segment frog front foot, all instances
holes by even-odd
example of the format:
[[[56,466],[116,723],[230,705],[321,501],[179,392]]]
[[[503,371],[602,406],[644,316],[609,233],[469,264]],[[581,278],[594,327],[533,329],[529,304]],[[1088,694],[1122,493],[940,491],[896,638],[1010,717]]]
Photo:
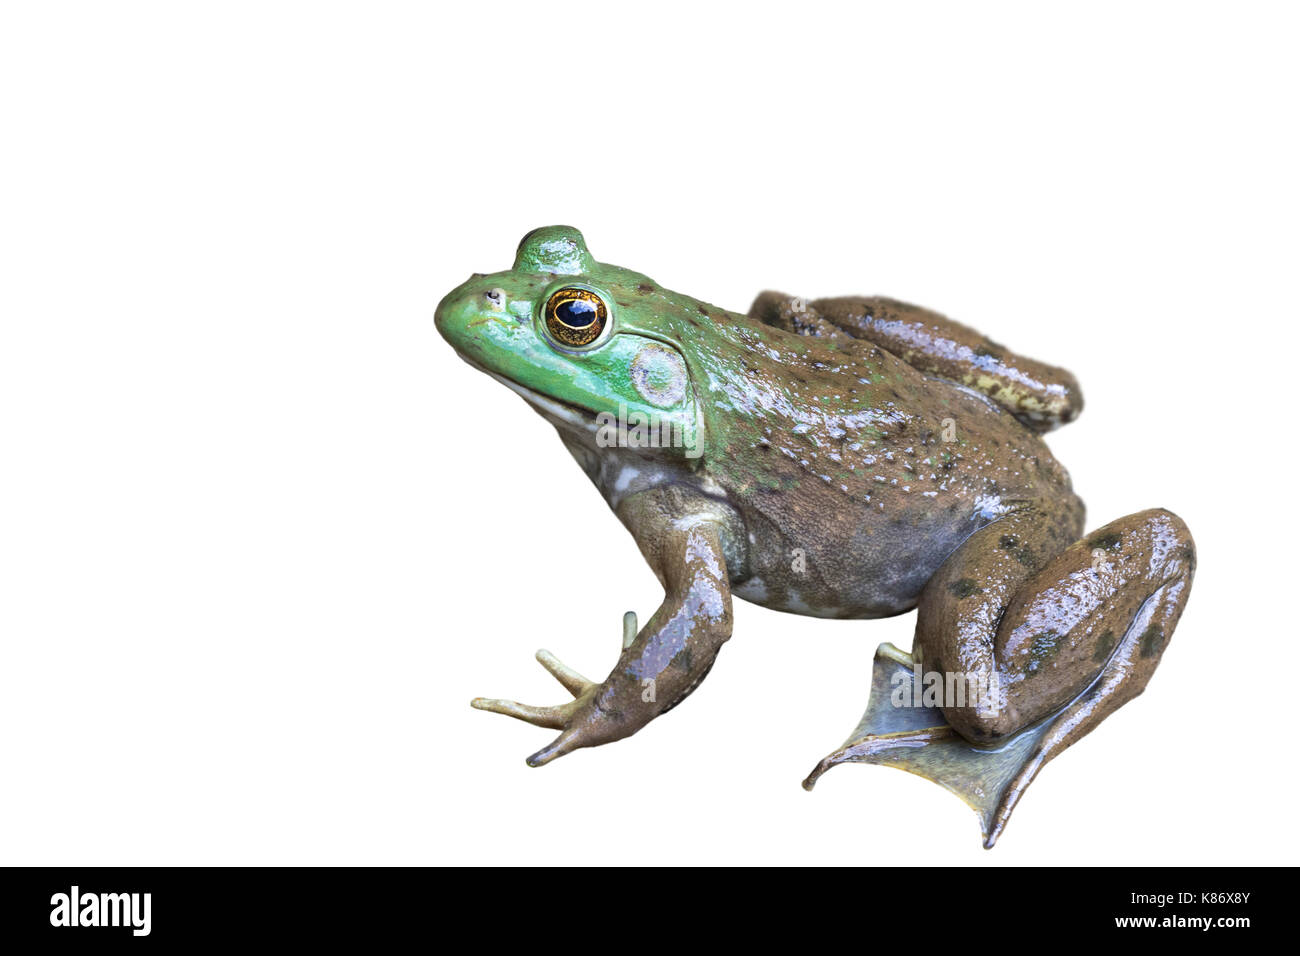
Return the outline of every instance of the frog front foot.
[[[658,716],[670,710],[697,689],[712,666],[721,647],[730,636],[732,620],[729,581],[717,527],[710,516],[691,521],[662,506],[662,492],[646,492],[625,500],[622,518],[637,532],[638,540],[665,586],[664,601],[641,630],[634,612],[624,614],[621,652],[617,664],[603,682],[595,684],[561,663],[547,651],[538,651],[537,660],[574,695],[574,700],[557,706],[537,707],[508,700],[475,698],[471,706],[562,731],[553,742],[527,759],[529,766],[538,767],[574,750],[600,745],[631,736]]]
[[[505,699],[476,698],[470,702],[473,708],[506,715],[545,728],[561,730],[561,734],[550,744],[528,757],[526,762],[532,767],[539,767],[575,749],[619,738],[601,730],[601,725],[610,719],[601,711],[595,698],[603,685],[589,680],[562,662],[548,650],[541,649],[536,652],[536,660],[575,698],[567,703],[550,706],[535,706]],[[625,649],[637,634],[637,617],[630,611],[623,618]]]

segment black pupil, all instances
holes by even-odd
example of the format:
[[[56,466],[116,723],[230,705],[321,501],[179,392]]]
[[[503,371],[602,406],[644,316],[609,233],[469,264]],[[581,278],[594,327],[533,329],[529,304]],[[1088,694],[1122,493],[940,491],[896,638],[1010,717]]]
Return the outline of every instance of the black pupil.
[[[595,303],[582,299],[571,299],[563,301],[556,306],[555,313],[556,318],[565,325],[575,329],[589,326],[597,317],[597,307]]]

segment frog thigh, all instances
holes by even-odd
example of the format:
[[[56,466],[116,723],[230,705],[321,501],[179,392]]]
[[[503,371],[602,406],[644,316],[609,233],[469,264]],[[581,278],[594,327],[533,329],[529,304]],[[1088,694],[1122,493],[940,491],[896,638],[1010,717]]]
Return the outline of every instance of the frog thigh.
[[[1001,740],[1049,716],[1058,721],[1071,709],[1079,712],[1059,738],[1048,742],[1047,760],[1079,739],[1117,708],[1140,693],[1154,671],[1186,602],[1194,568],[1194,545],[1185,524],[1173,513],[1155,509],[1124,517],[1063,548],[1039,566],[1043,546],[1060,539],[1036,535],[1023,518],[1005,527],[1002,521],[977,533],[945,565],[923,594],[918,618],[916,649],[926,669],[963,675],[969,692],[965,705],[943,707],[945,719],[966,739],[977,744]],[[1018,577],[1008,573],[1008,560],[1024,560],[1031,573]]]
[[[971,534],[946,560],[922,590],[912,653],[925,671],[953,675],[969,675],[972,684],[999,671],[995,651],[998,626],[1018,592],[1031,577],[1076,540],[1083,524],[1080,509],[1056,511],[1034,506],[1009,515]],[[968,740],[984,740],[979,709],[971,706],[944,710],[949,722]]]

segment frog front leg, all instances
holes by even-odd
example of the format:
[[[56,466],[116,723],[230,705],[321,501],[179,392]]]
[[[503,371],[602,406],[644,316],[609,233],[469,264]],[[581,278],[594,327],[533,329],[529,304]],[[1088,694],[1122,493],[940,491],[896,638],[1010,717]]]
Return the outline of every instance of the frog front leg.
[[[601,683],[590,682],[545,651],[538,651],[538,661],[574,695],[574,700],[557,706],[537,707],[506,700],[475,698],[472,706],[561,731],[556,739],[527,759],[529,766],[538,767],[574,750],[600,745],[630,736],[693,692],[709,671],[723,643],[731,636],[732,618],[730,584],[720,536],[721,528],[713,514],[681,515],[664,506],[669,497],[653,490],[632,496],[619,507],[618,514],[631,531],[665,589],[664,601],[638,634],[635,630],[635,614],[625,616],[624,649],[609,676]]]

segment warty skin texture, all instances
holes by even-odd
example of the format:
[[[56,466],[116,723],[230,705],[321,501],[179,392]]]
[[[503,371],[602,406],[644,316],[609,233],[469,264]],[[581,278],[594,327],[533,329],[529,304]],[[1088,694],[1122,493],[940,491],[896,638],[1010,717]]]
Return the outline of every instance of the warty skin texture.
[[[780,611],[832,618],[876,618],[919,608],[912,661],[994,689],[944,707],[936,733],[978,755],[1014,740],[1025,755],[1012,769],[988,770],[978,792],[989,846],[1037,770],[1143,689],[1169,641],[1190,589],[1196,555],[1190,534],[1179,517],[1159,508],[1124,517],[1081,539],[1085,509],[1040,434],[1078,417],[1083,396],[1070,372],[1024,357],[937,313],[884,298],[855,296],[805,302],[780,293],[762,293],[745,316],[663,288],[643,274],[596,262],[576,229],[557,225],[525,236],[511,270],[472,277],[441,300],[436,326],[462,358],[513,390],[548,420],[631,534],[665,589],[663,604],[640,629],[629,614],[620,659],[603,682],[587,681],[544,651],[537,657],[575,697],[553,708],[476,698],[473,705],[560,731],[529,763],[537,767],[569,752],[627,737],[698,688],[731,633],[733,596]],[[859,754],[877,753],[880,741],[862,739],[840,750]],[[936,772],[905,766],[958,790]]]

